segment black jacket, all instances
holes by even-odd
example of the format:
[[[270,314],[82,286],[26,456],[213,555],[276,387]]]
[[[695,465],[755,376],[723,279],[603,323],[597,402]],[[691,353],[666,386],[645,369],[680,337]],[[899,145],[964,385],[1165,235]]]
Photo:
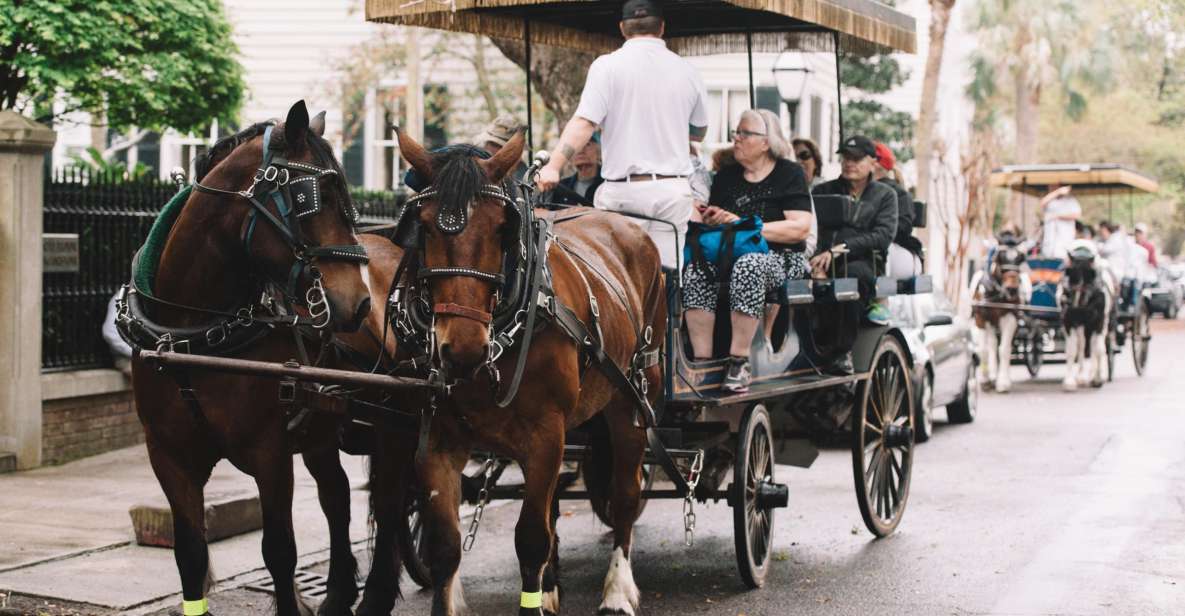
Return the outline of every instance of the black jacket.
[[[549,202],[573,205],[584,205],[575,198],[576,192],[575,190],[578,177],[577,173],[564,178],[559,181],[559,186],[566,188],[568,192],[560,190],[553,191],[548,200]],[[578,195],[585,199],[590,203],[594,201],[595,192],[604,181],[600,174],[600,168],[598,167],[597,175],[593,179],[591,184],[582,195]]]
[[[898,216],[897,197],[893,189],[884,184],[874,181],[870,178],[869,183],[856,204],[852,222],[830,237],[825,237],[833,234],[821,234],[819,241],[819,250],[826,249],[838,244],[846,244],[852,258],[868,259],[875,250],[883,260],[896,233]],[[812,193],[818,195],[851,195],[850,182],[841,177],[815,187]]]

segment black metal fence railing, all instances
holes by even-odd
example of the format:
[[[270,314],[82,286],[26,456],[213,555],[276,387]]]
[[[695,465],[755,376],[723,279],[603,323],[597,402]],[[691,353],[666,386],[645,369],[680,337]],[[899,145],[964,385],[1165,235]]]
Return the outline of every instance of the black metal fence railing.
[[[100,332],[109,301],[119,287],[128,280],[132,256],[145,237],[161,207],[177,191],[173,185],[155,180],[127,180],[121,177],[75,168],[58,170],[46,179],[45,187],[44,232],[78,234],[78,272],[45,272],[43,278],[42,368],[47,371],[111,366],[111,356]]]
[[[44,272],[43,277],[42,369],[47,372],[112,366],[111,354],[101,332],[109,301],[119,287],[129,279],[132,256],[143,242],[161,208],[177,191],[173,184],[154,179],[132,180],[76,168],[56,170],[45,181],[44,232],[78,234],[78,272]],[[403,206],[405,194],[355,190],[351,192],[362,217],[360,224],[390,222]]]

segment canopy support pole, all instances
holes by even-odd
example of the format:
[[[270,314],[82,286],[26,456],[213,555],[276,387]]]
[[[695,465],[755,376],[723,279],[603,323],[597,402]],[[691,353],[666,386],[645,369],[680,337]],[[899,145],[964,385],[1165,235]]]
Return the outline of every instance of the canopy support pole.
[[[1027,177],[1022,175],[1022,186],[1020,194],[1021,210],[1021,233],[1022,237],[1027,236]]]
[[[838,31],[833,31],[833,42],[835,49],[836,87],[837,99],[837,106],[839,137],[839,142],[843,143],[845,136],[842,96],[841,65],[841,58],[840,35]]]
[[[528,158],[534,156],[533,138],[532,105],[532,85],[531,81],[532,63],[532,54],[530,18],[524,18],[525,57],[526,71],[526,133],[528,148]]]
[[[753,62],[752,35],[752,31],[746,31],[746,43],[748,67],[749,100],[750,104],[750,109],[756,109],[755,88]]]

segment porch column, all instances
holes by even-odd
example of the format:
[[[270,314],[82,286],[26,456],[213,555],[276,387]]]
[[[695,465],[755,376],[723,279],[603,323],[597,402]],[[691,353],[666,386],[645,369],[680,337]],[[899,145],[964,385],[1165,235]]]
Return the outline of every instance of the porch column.
[[[16,453],[18,469],[34,468],[41,464],[42,424],[41,366],[42,290],[43,167],[45,153],[51,150],[56,139],[54,131],[15,112],[0,110],[0,450]]]

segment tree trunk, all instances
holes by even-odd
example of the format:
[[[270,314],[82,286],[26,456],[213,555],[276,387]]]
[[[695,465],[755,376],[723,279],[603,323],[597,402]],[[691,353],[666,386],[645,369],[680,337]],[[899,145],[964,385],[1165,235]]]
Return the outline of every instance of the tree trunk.
[[[1033,164],[1038,162],[1039,128],[1039,111],[1041,92],[1041,83],[1028,80],[1021,74],[1016,78],[1016,130],[1015,143],[1017,164]],[[1009,212],[1009,219],[1020,224],[1025,234],[1036,229],[1035,221],[1039,219],[1036,201],[1014,192],[1015,197],[1010,199]]]
[[[931,172],[930,168],[933,151],[933,131],[936,119],[936,98],[944,52],[945,40],[953,6],[956,0],[930,0],[931,14],[929,30],[929,45],[925,69],[922,94],[916,131],[918,178],[915,190],[918,200],[926,201],[928,197]]]
[[[474,50],[472,61],[477,79],[479,91],[485,102],[489,121],[493,121],[499,115],[499,106],[491,84],[485,58],[485,38],[477,34],[474,38]]]
[[[578,104],[589,66],[597,55],[593,53],[535,44],[532,48],[530,74],[533,93],[540,97],[546,108],[563,124],[571,118]],[[525,46],[522,41],[494,38],[493,42],[503,55],[521,68],[527,71]]]

